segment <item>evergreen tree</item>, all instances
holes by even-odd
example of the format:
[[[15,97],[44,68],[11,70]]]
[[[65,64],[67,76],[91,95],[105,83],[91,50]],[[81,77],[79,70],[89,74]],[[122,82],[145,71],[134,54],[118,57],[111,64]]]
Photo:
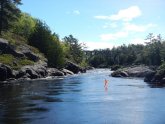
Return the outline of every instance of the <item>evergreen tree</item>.
[[[16,20],[20,12],[20,11],[17,7],[18,4],[21,4],[21,0],[0,0],[0,36],[2,33],[2,31],[4,31],[8,29],[10,29],[8,28],[13,25],[10,24],[15,20]]]
[[[72,61],[78,63],[76,64],[80,64],[82,62],[84,55],[83,49],[83,45],[78,43],[78,40],[71,35],[67,36],[65,36],[63,40],[66,45],[68,48],[68,53],[66,54],[66,58],[72,60]]]

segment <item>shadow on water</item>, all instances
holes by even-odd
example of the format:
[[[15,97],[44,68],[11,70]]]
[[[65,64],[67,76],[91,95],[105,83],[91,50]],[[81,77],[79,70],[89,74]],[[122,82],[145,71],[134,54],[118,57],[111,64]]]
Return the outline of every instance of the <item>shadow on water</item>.
[[[82,91],[74,88],[77,87],[80,83],[76,80],[72,79],[72,77],[71,77],[64,81],[62,80],[46,80],[26,81],[22,81],[16,82],[12,84],[0,84],[0,123],[5,124],[21,124],[28,123],[33,120],[38,118],[43,113],[45,114],[50,111],[49,105],[50,103],[59,102],[63,102],[63,100],[57,96],[71,92],[78,92]],[[38,116],[35,115],[37,114]]]
[[[148,86],[151,88],[165,88],[165,84],[157,83],[151,83],[153,84],[149,83],[151,84],[148,83]]]

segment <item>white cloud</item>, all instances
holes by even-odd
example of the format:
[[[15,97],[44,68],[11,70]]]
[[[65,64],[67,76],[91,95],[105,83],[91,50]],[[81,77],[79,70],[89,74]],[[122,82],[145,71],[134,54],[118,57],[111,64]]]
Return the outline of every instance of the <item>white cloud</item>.
[[[119,26],[115,23],[112,23],[108,24],[110,23],[104,23],[106,24],[102,27],[105,29],[108,28],[117,28]]]
[[[133,6],[129,7],[130,8],[120,10],[117,14],[112,15],[108,16],[100,15],[101,16],[96,16],[93,18],[107,20],[112,20],[117,21],[118,20],[127,21],[131,21],[131,20],[140,16],[141,16],[142,13],[138,6]]]
[[[125,23],[124,26],[123,30],[124,29],[125,31],[129,31],[140,32],[144,32],[150,28],[157,26],[156,25],[151,23],[146,25],[139,25],[127,23]]]
[[[144,45],[146,41],[146,40],[140,38],[136,38],[131,40],[131,44],[143,44]]]
[[[118,32],[114,33],[106,34],[101,34],[100,36],[101,40],[106,41],[111,40],[115,40],[119,38],[124,38],[128,36],[128,32]]]
[[[74,9],[73,14],[78,15],[80,15],[80,11],[79,10],[75,10]]]
[[[87,41],[89,42],[82,42],[86,44],[87,48],[87,50],[101,49],[103,49],[110,48],[110,49],[114,47],[115,46],[115,42],[114,44],[109,42],[103,41],[97,42],[91,41]]]
[[[90,41],[85,41],[87,42],[82,42],[80,43],[85,43],[87,47],[87,50],[102,49],[107,49],[105,48],[113,49],[111,48],[115,47],[119,46],[123,44],[122,42],[114,42],[102,41],[98,42]],[[140,38],[135,38],[133,39],[132,39],[125,43],[123,43],[127,45],[130,44],[143,44],[143,45],[148,41]]]

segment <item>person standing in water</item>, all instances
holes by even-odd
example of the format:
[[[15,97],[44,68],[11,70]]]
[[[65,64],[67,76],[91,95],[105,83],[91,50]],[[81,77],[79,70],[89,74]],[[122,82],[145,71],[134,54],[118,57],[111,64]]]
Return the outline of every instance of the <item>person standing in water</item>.
[[[107,89],[108,85],[108,80],[105,79],[104,82],[104,87],[106,87]]]

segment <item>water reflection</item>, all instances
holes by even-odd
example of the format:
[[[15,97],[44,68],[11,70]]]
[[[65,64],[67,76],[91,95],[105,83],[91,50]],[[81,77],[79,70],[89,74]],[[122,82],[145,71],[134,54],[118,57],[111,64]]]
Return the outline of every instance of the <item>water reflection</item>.
[[[109,70],[97,70],[93,72],[88,72],[85,74],[68,77],[64,79],[56,79],[28,81],[24,82],[20,81],[15,84],[1,84],[0,89],[0,123],[5,124],[25,124],[23,123],[32,124],[57,124],[65,124],[72,123],[70,124],[80,123],[117,123],[121,124],[132,123],[137,124],[141,123],[146,124],[162,123],[165,122],[164,118],[165,112],[164,108],[165,106],[165,100],[164,96],[165,90],[162,88],[151,88],[145,83],[141,80],[137,79],[125,79],[115,78],[109,77]],[[104,87],[104,80],[105,78],[110,81],[109,86]]]
[[[0,89],[0,122],[6,124],[12,124],[10,123],[16,124],[20,124],[29,123],[36,118],[37,119],[42,113],[46,114],[50,111],[49,104],[50,103],[59,102],[63,102],[63,99],[59,97],[55,97],[64,94],[78,92],[82,91],[79,89],[77,89],[77,85],[81,84],[79,83],[77,79],[72,79],[72,77],[68,77],[68,80],[46,80],[26,81],[22,82],[22,81],[17,82],[14,84],[1,84]],[[38,113],[36,117],[32,115],[34,115],[35,114]]]

